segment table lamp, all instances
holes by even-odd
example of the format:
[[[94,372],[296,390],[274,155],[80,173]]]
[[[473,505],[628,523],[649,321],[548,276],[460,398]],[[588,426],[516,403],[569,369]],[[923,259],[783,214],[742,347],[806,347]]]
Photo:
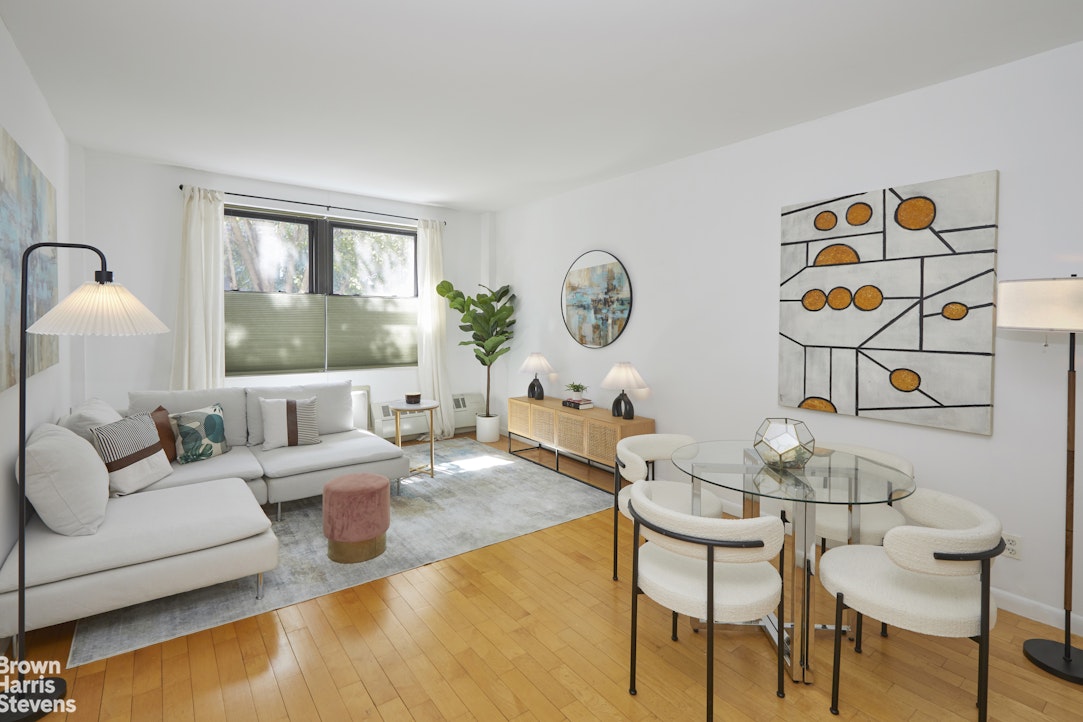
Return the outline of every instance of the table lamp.
[[[602,388],[614,390],[620,389],[620,393],[612,403],[612,416],[621,416],[625,419],[634,419],[634,407],[629,397],[625,394],[626,389],[647,389],[648,387],[644,380],[630,362],[617,362],[610,370],[601,383]]]
[[[1075,416],[1075,333],[1083,330],[1083,279],[1073,276],[1069,278],[1007,281],[998,283],[997,306],[997,326],[1001,328],[1048,332],[1068,332],[1069,336],[1066,481],[1064,583],[1064,644],[1053,640],[1031,639],[1024,642],[1023,648],[1025,656],[1038,667],[1067,681],[1083,685],[1083,651],[1073,648],[1071,643],[1073,531],[1074,524]]]
[[[27,504],[25,480],[26,442],[27,337],[29,333],[51,335],[108,336],[136,335],[167,332],[168,328],[124,287],[114,284],[103,253],[93,246],[73,243],[43,242],[28,246],[22,255],[20,321],[18,483],[20,497],[18,513],[18,629],[14,644],[15,661],[23,661],[25,653],[26,568],[25,547]],[[46,247],[87,249],[97,254],[101,262],[101,270],[95,272],[95,281],[83,284],[29,327],[28,279],[29,259],[35,250]],[[2,719],[37,719],[53,709],[64,709],[58,705],[66,695],[66,684],[62,677],[35,680],[35,692],[2,692],[4,708],[16,716],[5,715]],[[19,681],[24,678],[20,670]]]
[[[531,352],[520,367],[520,372],[531,373],[536,375],[529,385],[527,393],[528,398],[540,400],[544,398],[544,391],[541,383],[538,378],[539,373],[547,374],[554,373],[554,369],[540,352]]]

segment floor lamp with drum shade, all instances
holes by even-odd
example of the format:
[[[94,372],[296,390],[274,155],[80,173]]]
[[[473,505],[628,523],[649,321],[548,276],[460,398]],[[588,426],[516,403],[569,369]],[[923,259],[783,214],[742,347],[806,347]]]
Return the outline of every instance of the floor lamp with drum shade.
[[[1028,639],[1023,646],[1025,656],[1038,667],[1067,681],[1083,685],[1083,651],[1072,646],[1072,623],[1075,437],[1076,396],[1075,365],[1076,333],[1083,330],[1083,277],[1005,281],[998,283],[997,312],[998,328],[1048,332],[1067,332],[1069,336],[1069,352],[1067,386],[1067,431],[1064,576],[1064,642],[1041,639]]]
[[[90,245],[70,243],[43,242],[28,246],[22,255],[20,320],[18,488],[20,496],[18,512],[18,618],[14,652],[17,663],[25,660],[26,604],[26,567],[25,540],[28,506],[24,470],[26,461],[27,423],[27,334],[94,336],[120,336],[150,334],[167,332],[168,328],[124,287],[114,283],[103,252]],[[101,270],[95,272],[95,281],[84,283],[29,327],[29,263],[31,255],[40,248],[76,248],[92,251],[100,257]],[[46,678],[33,693],[1,692],[3,712],[0,721],[38,719],[53,708],[54,703],[66,697],[66,686],[62,678]]]

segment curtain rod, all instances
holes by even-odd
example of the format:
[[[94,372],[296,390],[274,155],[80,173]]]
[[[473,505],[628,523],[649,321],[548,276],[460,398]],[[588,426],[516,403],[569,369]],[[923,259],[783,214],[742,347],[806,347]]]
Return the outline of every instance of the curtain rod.
[[[398,218],[417,222],[421,219],[414,217],[364,210],[322,204],[269,197],[236,193],[226,191],[222,191],[223,194],[237,197],[261,200],[280,202],[324,208],[328,210],[342,210],[357,213],[365,213],[379,215],[386,217]],[[183,191],[184,185],[182,184],[178,187]]]

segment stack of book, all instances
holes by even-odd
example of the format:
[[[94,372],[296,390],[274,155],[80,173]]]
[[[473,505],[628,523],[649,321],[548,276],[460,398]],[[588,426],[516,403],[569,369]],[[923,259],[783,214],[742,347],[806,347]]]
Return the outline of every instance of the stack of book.
[[[575,399],[569,398],[562,401],[563,406],[578,409],[586,409],[593,408],[593,404],[590,399],[583,398]]]

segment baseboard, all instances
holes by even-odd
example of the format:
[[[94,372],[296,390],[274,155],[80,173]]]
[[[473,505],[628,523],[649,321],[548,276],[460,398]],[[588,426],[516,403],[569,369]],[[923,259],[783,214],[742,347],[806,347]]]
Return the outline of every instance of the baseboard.
[[[1016,594],[993,588],[992,593],[996,601],[998,608],[1053,627],[1061,632],[1052,639],[1063,641],[1064,609],[1051,606],[1020,596]],[[1072,630],[1078,630],[1077,634],[1083,631],[1083,616],[1077,613],[1072,613]]]

